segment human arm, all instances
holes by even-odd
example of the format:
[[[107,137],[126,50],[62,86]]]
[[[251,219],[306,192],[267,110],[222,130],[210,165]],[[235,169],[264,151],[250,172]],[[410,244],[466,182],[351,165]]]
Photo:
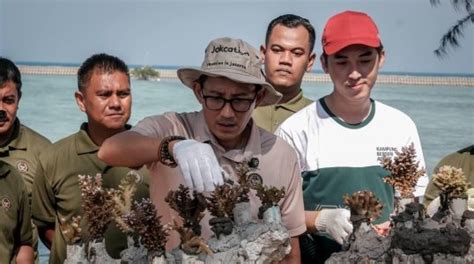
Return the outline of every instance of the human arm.
[[[99,150],[98,155],[99,158],[109,165],[114,166],[133,167],[137,167],[157,161],[160,159],[159,152],[159,148],[162,138],[163,137],[154,137],[146,136],[134,131],[124,131],[126,132],[119,133],[105,140]],[[172,149],[175,142],[170,142],[169,149]]]
[[[43,162],[40,162],[37,171],[38,172],[34,180],[32,192],[32,218],[34,223],[38,229],[38,234],[42,242],[50,249],[51,247],[54,236],[56,212],[55,205],[56,207],[56,201],[54,193],[52,188],[45,174],[43,166]]]
[[[151,164],[161,159],[159,148],[163,139],[169,136],[181,136],[188,138],[188,134],[179,115],[175,113],[169,113],[167,114],[147,117],[137,123],[137,125],[126,131],[117,134],[105,140],[98,151],[98,157],[110,166],[139,167],[146,164]],[[171,141],[168,147],[172,155],[173,146],[175,142]]]
[[[45,225],[43,226],[38,226],[38,234],[41,240],[45,245],[48,249],[51,249],[52,243],[54,237],[55,231],[54,225]]]
[[[409,141],[406,145],[412,144],[413,142],[416,153],[416,157],[415,161],[418,162],[418,169],[424,169],[425,173],[420,177],[419,178],[416,184],[415,189],[413,194],[415,198],[415,199],[419,199],[421,201],[420,197],[423,198],[425,192],[429,181],[428,175],[426,171],[426,165],[420,139],[417,130],[416,125],[413,123],[410,130],[409,129],[410,137]]]
[[[319,211],[310,211],[308,210],[304,212],[305,222],[307,230],[311,233],[320,232],[326,232],[339,243],[342,244],[343,240],[352,232],[352,225],[349,220],[350,216],[350,212],[346,209],[340,208],[334,209],[323,209]],[[291,119],[289,124],[286,120],[275,133],[285,140],[296,152],[299,162],[298,162],[300,171],[305,170],[307,167],[306,148],[309,142],[305,131],[300,129],[295,129],[294,124],[291,124]],[[312,164],[312,167],[317,167],[317,164]]]
[[[19,248],[16,258],[16,263],[19,264],[30,264],[34,263],[34,253],[33,249],[31,245],[21,245]]]
[[[99,150],[98,157],[108,164],[114,166],[139,167],[145,164],[151,164],[160,161],[171,167],[178,166],[187,186],[199,192],[214,190],[215,185],[219,185],[223,183],[223,179],[218,161],[210,144],[204,143],[191,139],[182,121],[178,114],[171,114],[146,118],[141,121],[130,131],[123,132],[113,136],[105,141]]]

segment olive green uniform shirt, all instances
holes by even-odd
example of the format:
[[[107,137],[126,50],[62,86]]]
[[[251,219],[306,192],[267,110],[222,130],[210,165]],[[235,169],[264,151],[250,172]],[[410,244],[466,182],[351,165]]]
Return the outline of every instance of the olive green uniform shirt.
[[[257,125],[272,133],[279,127],[282,122],[292,115],[306,106],[312,103],[313,101],[303,96],[303,92],[301,91],[297,96],[286,103],[257,107],[253,112],[253,118]]]
[[[470,188],[474,187],[474,144],[464,149],[460,150],[445,157],[438,163],[434,170],[434,173],[437,173],[440,167],[447,165],[462,169],[463,172],[466,178],[467,183],[470,183]],[[432,180],[430,180],[424,196],[424,205],[427,206],[434,199],[439,196],[440,190],[438,187],[434,185]]]
[[[48,139],[26,126],[22,125],[18,117],[13,124],[13,132],[10,138],[5,145],[0,147],[0,160],[4,161],[8,163],[19,171],[25,182],[27,193],[31,203],[31,197],[33,181],[38,172],[39,158],[40,153],[46,148],[52,144]],[[36,229],[33,225],[33,246],[35,253],[35,257],[36,263],[39,263],[39,259],[37,250],[38,246],[38,238]]]
[[[38,158],[41,152],[46,148],[52,144],[48,139],[31,129],[21,124],[18,118],[17,118],[13,126],[13,132],[11,137],[7,144],[1,147],[0,148],[0,159],[8,163],[19,171],[25,181],[27,190],[30,197],[34,179],[37,173],[39,163]]]
[[[15,263],[15,257],[20,246],[25,245],[32,245],[32,227],[31,222],[30,207],[28,203],[28,196],[24,182],[18,172],[10,165],[0,160],[0,263]]]
[[[55,225],[55,233],[50,254],[50,263],[63,263],[66,258],[66,239],[59,224],[61,219],[64,219],[66,223],[70,223],[74,216],[82,215],[82,204],[81,193],[77,175],[87,175],[94,176],[98,173],[102,174],[104,186],[114,186],[118,184],[121,178],[127,175],[131,169],[120,167],[109,167],[96,156],[99,148],[86,133],[87,125],[85,122],[81,127],[80,131],[55,143],[46,151],[40,156],[43,173],[35,179],[33,191],[33,202],[32,206],[33,220],[38,226],[50,226]],[[135,198],[148,197],[148,175],[144,168],[138,172],[142,177],[142,182],[139,187]],[[123,249],[126,245],[126,240],[124,235],[116,237],[112,235],[106,234],[106,245],[112,243],[119,243]],[[85,226],[82,230],[87,232]]]

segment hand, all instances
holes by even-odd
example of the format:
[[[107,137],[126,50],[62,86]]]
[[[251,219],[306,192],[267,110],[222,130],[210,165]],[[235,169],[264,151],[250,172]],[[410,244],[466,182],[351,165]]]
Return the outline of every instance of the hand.
[[[345,238],[349,236],[352,233],[353,227],[350,221],[350,211],[342,208],[336,209],[322,209],[319,213],[315,220],[315,226],[318,231],[325,232],[329,234],[335,241],[342,245]]]
[[[172,149],[173,155],[181,171],[187,186],[198,192],[209,191],[214,191],[215,185],[219,185],[223,184],[223,178],[219,164],[212,148],[209,144],[202,143],[195,140],[183,140],[174,144]]]
[[[437,212],[440,206],[440,201],[439,196],[430,202],[426,209],[426,213],[431,217]]]

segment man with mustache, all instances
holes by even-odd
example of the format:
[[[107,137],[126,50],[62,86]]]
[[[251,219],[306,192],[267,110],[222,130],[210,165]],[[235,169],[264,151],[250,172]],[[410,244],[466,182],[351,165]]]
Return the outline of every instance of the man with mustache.
[[[199,192],[212,191],[216,185],[223,184],[222,168],[233,181],[237,182],[237,166],[244,162],[252,161],[253,179],[267,185],[286,189],[286,194],[279,204],[282,214],[282,220],[291,237],[292,250],[284,260],[289,263],[298,263],[300,258],[297,236],[303,233],[305,229],[301,189],[301,179],[294,151],[281,139],[255,125],[251,118],[252,112],[257,105],[276,103],[281,96],[265,79],[261,72],[261,63],[254,48],[242,40],[229,38],[219,38],[209,42],[201,68],[183,68],[178,70],[178,76],[183,84],[192,89],[196,98],[203,107],[200,112],[180,113],[172,112],[145,118],[129,131],[118,134],[106,140],[99,151],[99,157],[109,164],[132,167],[147,164],[151,170],[150,195],[163,222],[167,223],[178,216],[164,200],[170,189],[175,191],[180,184],[184,184]],[[211,233],[208,212],[201,222],[203,239],[208,239]],[[260,201],[253,190],[249,196],[253,217],[257,216]],[[176,232],[172,232],[166,246],[169,251],[179,245],[179,239]]]
[[[18,170],[24,181],[28,196],[29,204],[31,204],[31,194],[33,182],[38,173],[38,158],[40,153],[52,143],[48,139],[21,123],[17,115],[19,105],[22,94],[22,85],[21,74],[18,68],[11,60],[0,57],[0,150],[0,160],[5,161]],[[38,240],[36,228],[33,228],[33,247],[35,250],[35,260],[39,261],[37,250]]]
[[[303,176],[303,192],[306,215],[307,235],[303,236],[301,241],[305,246],[312,247],[312,251],[302,249],[303,261],[310,263],[322,263],[334,252],[340,250],[340,246],[352,231],[349,210],[343,208],[343,195],[365,190],[373,191],[384,206],[382,216],[375,222],[378,232],[384,232],[388,227],[389,214],[393,211],[394,192],[393,187],[384,182],[383,178],[390,173],[381,167],[380,161],[384,156],[393,157],[401,148],[413,143],[415,147],[420,169],[425,166],[421,144],[415,124],[407,115],[398,110],[372,99],[371,92],[375,84],[379,70],[384,63],[385,55],[376,24],[366,13],[347,11],[331,17],[324,28],[322,39],[323,52],[321,62],[324,71],[330,75],[334,87],[332,93],[320,99],[289,118],[280,127],[275,133],[291,144],[296,150]],[[427,175],[419,179],[414,195],[418,197],[423,195],[427,182]]]
[[[253,117],[257,125],[273,133],[280,124],[290,116],[306,106],[312,103],[313,101],[303,96],[301,85],[305,72],[310,72],[312,68],[316,56],[313,51],[315,40],[315,30],[308,20],[299,16],[291,14],[286,14],[273,19],[269,24],[266,34],[265,45],[260,46],[260,53],[265,65],[265,72],[267,81],[279,92],[283,95],[282,99],[277,104],[258,107],[253,113]]]
[[[81,193],[78,180],[78,175],[89,175],[94,177],[98,173],[102,174],[103,187],[117,187],[123,177],[130,173],[131,169],[122,167],[111,167],[97,158],[97,151],[106,138],[131,128],[126,122],[130,119],[132,98],[131,94],[129,70],[125,63],[117,57],[105,54],[97,54],[88,58],[80,67],[78,71],[78,89],[75,93],[76,102],[80,110],[87,114],[87,122],[82,124],[78,132],[56,142],[46,151],[40,157],[43,172],[35,179],[33,193],[33,204],[32,208],[33,220],[37,224],[41,238],[50,249],[50,263],[63,263],[66,258],[66,236],[64,232],[66,225],[71,223],[72,217],[82,215],[82,204]],[[108,231],[105,235],[105,245],[110,256],[120,258],[120,251],[126,247],[126,237],[115,228],[115,223],[111,223]],[[134,197],[136,201],[148,196],[148,175],[146,169],[137,172],[138,189]]]

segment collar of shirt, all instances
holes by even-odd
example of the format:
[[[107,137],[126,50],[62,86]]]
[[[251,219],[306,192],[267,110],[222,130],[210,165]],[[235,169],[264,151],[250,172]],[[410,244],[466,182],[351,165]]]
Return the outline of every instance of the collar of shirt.
[[[87,132],[87,123],[82,123],[80,129],[80,130],[77,134],[75,140],[76,147],[76,151],[78,155],[97,152],[99,150],[99,146],[98,146],[94,143],[90,137]],[[131,126],[127,124],[125,126],[127,130],[131,128]]]
[[[7,142],[3,147],[0,147],[0,153],[7,152],[10,150],[27,150],[26,142],[21,142],[23,141],[19,140],[20,137],[22,132],[21,129],[21,125],[20,121],[17,117],[13,125],[13,131],[11,136]]]
[[[274,105],[275,109],[282,108],[283,108],[294,113],[298,111],[308,104],[309,100],[303,96],[303,92],[301,89],[300,92],[293,98],[289,101],[285,103]]]
[[[97,152],[99,148],[92,140],[88,134],[87,131],[87,123],[82,123],[79,133],[77,133],[75,140],[76,150],[78,155]]]
[[[7,166],[3,165],[7,163],[5,163],[6,162],[0,161],[0,163],[4,163],[3,164],[0,164],[0,178],[2,178],[6,177],[9,173],[10,171],[9,166]]]
[[[215,137],[209,130],[202,111],[197,115],[196,125],[193,129],[194,138],[201,142],[210,142],[213,146],[215,151],[218,151],[220,155],[235,162],[241,162],[245,160],[249,160],[254,157],[257,157],[261,155],[261,141],[259,128],[255,124],[252,119],[248,122],[247,126],[250,126],[250,135],[244,148],[245,149],[235,149],[227,151],[220,145]]]

